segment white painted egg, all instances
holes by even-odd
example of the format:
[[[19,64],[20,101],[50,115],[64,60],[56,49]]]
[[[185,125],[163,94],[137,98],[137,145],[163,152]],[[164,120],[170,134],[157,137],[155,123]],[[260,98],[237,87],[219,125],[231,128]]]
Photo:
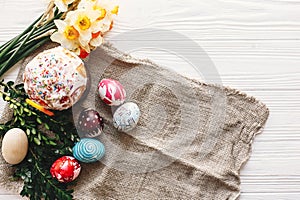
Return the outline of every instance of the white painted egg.
[[[17,128],[13,128],[6,133],[3,138],[2,145],[2,154],[5,161],[10,164],[17,164],[21,162],[26,157],[28,150],[28,139],[26,133],[21,129]]]
[[[118,107],[113,116],[113,123],[114,127],[123,132],[127,132],[135,128],[137,124],[140,117],[140,110],[137,104],[136,104],[132,102],[128,102]]]

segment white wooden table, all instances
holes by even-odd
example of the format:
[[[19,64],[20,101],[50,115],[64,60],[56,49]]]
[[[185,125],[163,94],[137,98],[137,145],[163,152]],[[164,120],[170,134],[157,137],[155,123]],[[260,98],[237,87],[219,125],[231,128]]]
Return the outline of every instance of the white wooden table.
[[[106,39],[118,47],[118,40],[114,38],[122,33],[139,28],[158,28],[174,31],[183,34],[197,43],[205,50],[217,68],[224,85],[239,89],[262,100],[270,109],[270,116],[263,133],[257,137],[254,143],[252,156],[241,172],[242,189],[241,200],[249,200],[300,199],[300,79],[300,0],[171,0],[128,0],[120,2],[120,11],[113,30]],[[20,32],[43,12],[46,0],[0,0],[0,43],[2,44]],[[180,73],[199,79],[187,62],[170,53],[151,48],[135,50],[132,54],[138,57],[151,59],[158,63],[172,68]],[[19,199],[20,197],[0,189],[0,199]],[[17,70],[13,69],[5,76],[5,80],[15,80]],[[188,49],[193,54],[194,48]],[[0,107],[5,104],[1,100]],[[173,41],[175,46],[178,41]]]

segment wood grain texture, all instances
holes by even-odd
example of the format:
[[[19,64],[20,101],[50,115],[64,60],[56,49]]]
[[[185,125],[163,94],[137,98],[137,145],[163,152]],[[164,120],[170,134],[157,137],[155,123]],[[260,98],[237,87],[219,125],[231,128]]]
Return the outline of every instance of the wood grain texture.
[[[272,200],[276,199],[289,200],[299,199],[300,193],[300,111],[300,15],[300,0],[185,0],[154,0],[150,1],[142,0],[120,1],[120,12],[112,32],[107,35],[107,40],[114,44],[117,48],[121,48],[121,43],[126,41],[127,47],[133,55],[142,58],[149,58],[157,63],[170,68],[186,76],[199,79],[203,79],[186,60],[162,49],[148,49],[144,46],[137,50],[135,43],[148,44],[162,39],[170,42],[174,46],[188,51],[192,57],[197,57],[196,49],[184,45],[185,41],[178,41],[163,34],[158,38],[150,38],[146,41],[141,41],[142,36],[127,41],[118,37],[120,34],[124,34],[135,29],[156,28],[174,31],[184,35],[204,49],[213,62],[224,85],[239,89],[262,100],[270,109],[270,117],[263,133],[256,138],[253,147],[253,154],[241,172],[241,200]],[[33,0],[0,0],[0,43],[4,42],[20,32],[44,10],[45,2]],[[0,189],[0,199],[12,199],[17,198]],[[13,80],[16,76],[17,70],[13,69],[4,77],[8,80]],[[146,33],[155,35],[155,30]],[[0,102],[0,109],[4,103]]]

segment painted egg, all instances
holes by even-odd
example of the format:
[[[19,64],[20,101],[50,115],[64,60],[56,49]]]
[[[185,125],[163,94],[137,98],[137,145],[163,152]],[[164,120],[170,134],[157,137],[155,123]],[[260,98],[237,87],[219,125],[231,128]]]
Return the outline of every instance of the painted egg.
[[[87,87],[87,74],[82,60],[74,53],[62,47],[56,47],[42,52],[32,59],[26,66],[23,76],[24,88],[30,99],[48,109],[59,110],[64,110],[69,108],[73,105],[80,99]]]
[[[56,178],[59,182],[63,182],[65,183],[70,182],[74,180],[79,176],[81,169],[81,167],[79,163],[74,157],[68,156],[63,156],[55,161],[51,167],[50,170],[50,172],[53,178]]]
[[[85,109],[80,113],[78,120],[78,128],[80,132],[81,133],[88,137],[94,137],[98,136],[102,133],[104,126],[104,121],[97,111],[89,108]]]
[[[89,138],[83,138],[78,143],[77,142],[73,148],[73,156],[78,160],[82,162],[89,163],[98,161],[104,156],[105,152],[105,148],[103,144],[99,141],[95,139]]]
[[[98,89],[100,98],[108,105],[113,106],[118,106],[122,104],[125,100],[126,96],[126,93],[123,87],[118,81],[111,79],[104,79],[100,81],[98,85]]]
[[[2,154],[5,161],[10,164],[17,164],[19,163],[26,157],[28,149],[28,139],[26,133],[21,129],[17,128],[13,128],[6,133],[3,138],[2,145]]]
[[[140,110],[137,104],[136,104],[132,102],[128,102],[118,107],[113,116],[113,123],[114,127],[123,132],[127,132],[131,130],[136,127],[137,124],[140,116]]]

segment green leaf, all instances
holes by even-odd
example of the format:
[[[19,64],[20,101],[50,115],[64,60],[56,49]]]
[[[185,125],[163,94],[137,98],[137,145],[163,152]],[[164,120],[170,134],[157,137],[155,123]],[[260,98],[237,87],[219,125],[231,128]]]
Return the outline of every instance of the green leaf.
[[[34,136],[37,132],[35,128],[32,128],[31,132]]]
[[[15,117],[13,123],[16,123],[18,119],[18,117]]]
[[[41,140],[42,139],[41,136],[40,131],[38,134],[38,139]]]
[[[50,128],[48,124],[46,122],[44,125],[47,130],[50,130]]]
[[[46,138],[43,134],[42,136],[42,140],[47,141],[48,140],[47,137]]]
[[[35,137],[34,136],[34,140],[35,144],[40,145],[41,143],[39,139]]]
[[[49,144],[55,146],[58,144],[52,141],[49,141]]]
[[[12,85],[13,87],[14,83],[13,81],[9,81],[5,84],[7,84],[7,86],[11,87]]]
[[[21,122],[21,124],[20,122],[21,126],[24,126],[25,124],[25,120],[23,118],[19,118]]]
[[[38,117],[36,120],[39,124],[42,124],[42,120]]]
[[[18,115],[23,115],[24,111],[23,107],[20,107],[20,109],[18,113],[20,114]]]

